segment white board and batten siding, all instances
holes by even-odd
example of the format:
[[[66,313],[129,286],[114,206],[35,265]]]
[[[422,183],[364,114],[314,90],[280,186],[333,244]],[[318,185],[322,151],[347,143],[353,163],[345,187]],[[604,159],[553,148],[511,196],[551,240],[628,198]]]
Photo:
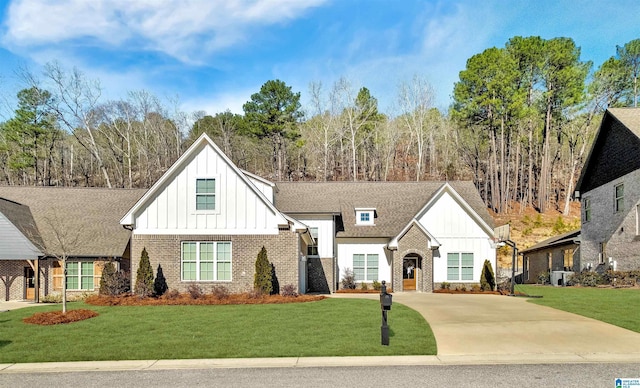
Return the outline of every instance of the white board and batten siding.
[[[434,283],[447,282],[456,282],[447,279],[447,253],[474,253],[473,281],[460,281],[468,283],[472,282],[476,283],[480,281],[480,276],[485,259],[489,259],[495,272],[496,266],[496,256],[495,249],[491,247],[490,240],[491,235],[452,197],[446,190],[419,219],[420,223],[436,238],[441,245],[438,250],[434,251],[433,265],[434,275]]]
[[[318,246],[318,257],[323,258],[331,258],[335,257],[335,224],[332,218],[308,217],[293,215],[294,218],[310,228],[318,228],[318,234],[317,242]]]
[[[278,226],[283,218],[265,203],[266,198],[260,196],[260,190],[251,184],[251,180],[243,181],[238,170],[230,166],[212,147],[205,144],[186,164],[184,168],[176,172],[175,176],[167,181],[135,218],[135,232],[142,234],[278,234]],[[215,210],[196,210],[196,179],[215,179]],[[263,186],[263,192],[269,190]]]
[[[341,281],[347,268],[353,270],[353,254],[378,254],[378,281],[386,280],[389,284],[391,281],[391,264],[386,255],[387,250],[385,248],[388,243],[388,239],[381,239],[373,241],[369,239],[368,240],[360,239],[341,239],[337,245],[338,281]],[[371,283],[370,280],[365,282]]]

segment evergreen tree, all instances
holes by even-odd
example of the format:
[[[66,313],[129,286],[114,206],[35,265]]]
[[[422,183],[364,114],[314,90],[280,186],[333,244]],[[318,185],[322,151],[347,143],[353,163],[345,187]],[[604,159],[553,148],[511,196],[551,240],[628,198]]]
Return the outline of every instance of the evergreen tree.
[[[117,271],[115,266],[112,262],[108,262],[104,265],[100,283],[99,294],[102,295],[115,296],[127,292],[129,288],[128,276],[123,271]]]
[[[485,260],[484,262],[480,280],[481,286],[482,291],[493,291],[495,288],[495,278],[493,270],[491,264],[489,260]]]
[[[136,294],[143,297],[149,296],[153,294],[154,286],[154,278],[152,269],[146,249],[147,248],[143,248],[139,265],[136,276],[135,291]]]
[[[164,294],[168,289],[168,285],[167,285],[165,276],[164,276],[162,268],[160,264],[159,263],[157,270],[157,274],[156,278],[154,282],[154,292],[156,296],[160,296]]]
[[[269,294],[273,291],[272,274],[272,269],[267,257],[267,252],[265,247],[263,246],[258,255],[256,260],[255,265],[254,288],[260,291],[265,294]]]

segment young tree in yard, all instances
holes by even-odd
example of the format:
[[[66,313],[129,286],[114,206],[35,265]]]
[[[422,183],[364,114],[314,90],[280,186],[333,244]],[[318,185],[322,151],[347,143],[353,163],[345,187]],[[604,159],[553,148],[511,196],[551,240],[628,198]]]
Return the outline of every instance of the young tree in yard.
[[[493,270],[491,264],[489,260],[485,260],[483,265],[483,269],[482,269],[480,282],[481,284],[481,289],[484,291],[493,291],[495,288],[495,278]]]
[[[260,290],[264,294],[271,294],[273,289],[272,278],[272,268],[268,260],[266,248],[263,246],[258,255],[255,264],[254,287],[256,290]]]
[[[157,273],[156,278],[154,282],[154,292],[156,296],[160,296],[164,294],[168,289],[168,285],[167,285],[165,276],[164,276],[162,268],[160,264],[159,264],[157,269]]]
[[[140,296],[144,297],[152,295],[154,290],[154,280],[153,271],[150,263],[148,254],[145,247],[143,249],[140,261],[139,266],[137,270],[135,288],[135,293]]]

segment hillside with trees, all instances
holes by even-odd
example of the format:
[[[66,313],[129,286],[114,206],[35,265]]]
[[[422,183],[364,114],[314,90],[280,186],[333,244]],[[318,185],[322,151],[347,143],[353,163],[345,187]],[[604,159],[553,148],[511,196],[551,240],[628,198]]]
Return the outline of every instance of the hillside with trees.
[[[340,181],[435,180],[473,180],[488,207],[499,214],[532,207],[541,212],[551,209],[569,214],[572,192],[603,113],[607,107],[637,106],[640,65],[640,38],[611,50],[615,55],[597,67],[580,57],[580,50],[570,38],[513,37],[502,48],[492,47],[469,58],[452,91],[453,101],[447,113],[435,108],[433,87],[421,75],[405,81],[388,94],[396,94],[395,111],[380,112],[377,99],[368,88],[341,77],[329,86],[313,81],[306,92],[307,107],[301,104],[302,91],[295,91],[282,80],[269,80],[243,105],[243,115],[227,112],[181,112],[176,101],[165,101],[145,91],[132,91],[117,100],[104,100],[99,80],[90,79],[77,69],[65,69],[55,62],[45,66],[41,74],[23,74],[24,87],[18,94],[13,116],[0,124],[0,184],[42,186],[90,186],[131,188],[150,187],[201,133],[207,133],[238,166],[270,180]]]

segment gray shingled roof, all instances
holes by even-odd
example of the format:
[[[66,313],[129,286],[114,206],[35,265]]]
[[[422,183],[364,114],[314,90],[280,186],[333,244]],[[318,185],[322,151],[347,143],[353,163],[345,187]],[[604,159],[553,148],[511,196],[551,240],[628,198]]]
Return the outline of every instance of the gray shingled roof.
[[[57,253],[58,246],[54,234],[56,228],[66,230],[69,236],[77,236],[81,242],[67,253],[73,256],[100,257],[121,257],[130,239],[130,232],[120,225],[119,220],[147,190],[138,188],[134,190],[122,189],[81,188],[0,186],[0,197],[28,206],[48,252]],[[60,224],[63,228],[53,227]]]
[[[536,244],[526,249],[520,251],[520,254],[524,254],[535,251],[562,245],[569,244],[574,244],[574,241],[579,240],[580,232],[580,228],[560,235],[551,237]]]
[[[612,115],[617,119],[630,130],[640,138],[640,108],[609,108],[608,111]]]
[[[0,197],[0,211],[28,240],[32,242],[35,247],[41,250],[43,249],[43,242],[29,207],[13,201]]]
[[[325,213],[342,214],[345,230],[337,233],[337,237],[380,237],[391,238],[396,236],[424,206],[428,201],[446,182],[427,181],[425,182],[278,182],[275,204],[280,211],[294,215]],[[450,185],[474,210],[492,228],[494,223],[474,184],[468,181],[451,181]],[[355,227],[355,208],[375,208],[377,215],[374,226],[363,226]]]

